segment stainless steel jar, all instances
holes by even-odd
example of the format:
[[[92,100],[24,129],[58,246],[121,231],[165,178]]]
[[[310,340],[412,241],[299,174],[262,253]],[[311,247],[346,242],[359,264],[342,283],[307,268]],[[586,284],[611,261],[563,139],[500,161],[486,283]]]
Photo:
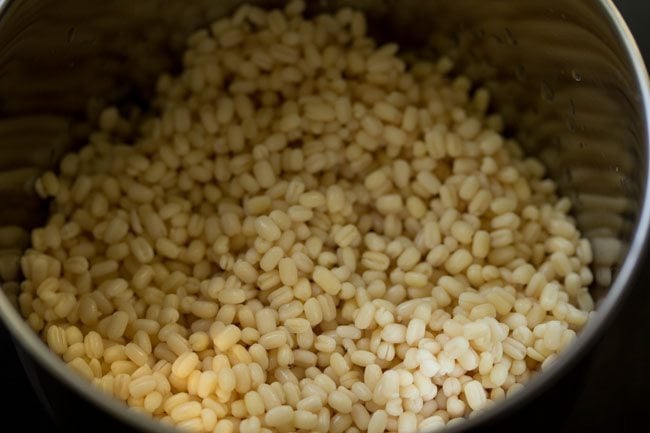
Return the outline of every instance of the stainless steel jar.
[[[495,108],[504,113],[508,127],[530,153],[543,158],[562,192],[572,198],[579,227],[594,243],[598,283],[593,289],[599,302],[597,313],[578,339],[551,368],[535,377],[520,393],[450,431],[515,427],[526,404],[536,398],[554,398],[560,407],[567,396],[545,393],[555,382],[581,378],[575,367],[602,335],[626,293],[631,291],[647,238],[650,219],[648,179],[650,96],[646,71],[630,32],[609,0],[351,0],[310,2],[311,13],[351,6],[367,11],[375,37],[401,41],[402,46],[427,57],[443,51],[456,59],[458,70],[493,90]],[[77,430],[98,430],[173,431],[129,410],[100,393],[70,371],[32,332],[15,308],[19,277],[18,258],[29,242],[28,229],[43,221],[46,209],[33,194],[33,182],[38,173],[54,165],[66,150],[80,143],[89,130],[88,121],[108,102],[127,108],[145,104],[158,72],[176,68],[174,61],[190,31],[228,13],[242,2],[231,0],[116,0],[93,3],[81,0],[0,1],[0,204],[0,276],[2,283],[0,314],[16,341],[25,366],[38,393],[63,425]],[[528,425],[546,414],[525,411]],[[283,2],[255,1],[270,8]]]

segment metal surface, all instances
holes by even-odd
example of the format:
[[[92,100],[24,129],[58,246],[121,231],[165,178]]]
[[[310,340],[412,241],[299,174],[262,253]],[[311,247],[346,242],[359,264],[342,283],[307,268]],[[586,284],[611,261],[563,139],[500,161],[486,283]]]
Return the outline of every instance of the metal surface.
[[[496,108],[505,113],[510,128],[530,153],[543,157],[564,193],[573,199],[580,228],[591,238],[619,238],[618,254],[596,251],[601,263],[609,265],[616,276],[609,290],[601,295],[597,314],[576,342],[551,369],[535,377],[524,391],[450,431],[488,426],[501,415],[509,414],[559,379],[584,354],[605,329],[631,282],[647,236],[650,215],[648,196],[648,103],[650,99],[645,68],[627,28],[610,2],[603,0],[517,0],[483,0],[318,1],[318,8],[331,9],[350,4],[367,10],[372,19],[372,30],[376,37],[400,41],[403,47],[427,56],[443,50],[458,60],[458,69],[494,90]],[[0,200],[3,204],[0,213],[0,275],[4,281],[16,280],[15,260],[28,242],[27,232],[18,230],[41,222],[45,211],[30,191],[35,174],[53,165],[66,149],[83,139],[98,108],[106,102],[119,102],[124,108],[147,99],[158,71],[176,67],[172,59],[182,48],[182,41],[191,30],[230,11],[239,2],[206,0],[155,0],[95,2],[76,0],[0,2]],[[75,405],[98,406],[119,421],[143,431],[174,431],[124,409],[121,404],[100,394],[68,370],[28,328],[10,302],[18,285],[7,281],[2,287],[7,296],[0,296],[0,315],[28,356],[46,369],[35,379],[65,422],[73,422]],[[63,399],[53,383],[62,383],[70,390]],[[91,403],[75,398],[78,394]]]

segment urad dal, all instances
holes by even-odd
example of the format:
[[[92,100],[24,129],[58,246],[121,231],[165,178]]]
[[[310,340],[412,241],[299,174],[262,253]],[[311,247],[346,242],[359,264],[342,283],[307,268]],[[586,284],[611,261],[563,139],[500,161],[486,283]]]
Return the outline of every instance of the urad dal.
[[[590,244],[575,227],[568,198],[559,198],[540,161],[524,157],[516,141],[502,137],[500,115],[487,112],[491,95],[462,76],[451,76],[452,62],[444,57],[434,61],[399,56],[396,43],[380,45],[367,36],[364,14],[348,9],[307,19],[302,17],[303,2],[293,1],[283,10],[265,11],[248,5],[190,36],[180,76],[161,75],[151,113],[141,123],[122,117],[114,107],[103,111],[86,147],[64,157],[57,172],[46,172],[35,184],[40,196],[52,199],[47,225],[32,232],[32,246],[21,260],[25,278],[19,304],[30,325],[72,369],[132,408],[188,430],[222,433],[311,431],[341,433],[412,432],[437,428],[460,420],[519,390],[535,372],[553,362],[587,321],[594,304],[587,288],[592,281]],[[123,130],[140,130],[133,143],[123,143]]]

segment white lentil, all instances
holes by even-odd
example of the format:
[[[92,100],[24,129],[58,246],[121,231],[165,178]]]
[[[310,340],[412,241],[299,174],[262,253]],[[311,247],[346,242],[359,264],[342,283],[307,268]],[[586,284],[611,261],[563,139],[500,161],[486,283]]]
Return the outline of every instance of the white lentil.
[[[341,289],[341,284],[337,277],[328,269],[322,266],[318,266],[314,268],[312,277],[315,282],[326,292],[331,295],[336,295]]]

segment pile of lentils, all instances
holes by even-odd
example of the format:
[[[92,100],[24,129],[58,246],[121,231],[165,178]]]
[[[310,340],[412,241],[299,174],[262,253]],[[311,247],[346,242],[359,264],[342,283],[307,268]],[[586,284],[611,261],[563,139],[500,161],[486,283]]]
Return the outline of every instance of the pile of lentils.
[[[434,60],[399,56],[396,43],[379,44],[367,35],[365,15],[349,8],[304,19],[302,1],[292,1],[282,10],[267,11],[248,5],[190,36],[179,76],[161,75],[149,114],[136,124],[111,107],[100,113],[97,130],[80,151],[67,154],[56,171],[45,173],[35,184],[40,196],[51,200],[48,224],[32,231],[31,247],[20,261],[25,278],[19,303],[28,323],[73,370],[132,408],[189,431],[223,433],[317,432],[322,433],[411,433],[451,425],[520,390],[535,372],[547,366],[573,341],[595,307],[590,294],[592,249],[576,228],[568,199],[559,197],[540,160],[525,157],[518,143],[502,136],[502,117],[489,111],[490,94],[463,76],[450,76],[455,64],[445,57]],[[134,142],[124,143],[118,130],[138,129]]]

